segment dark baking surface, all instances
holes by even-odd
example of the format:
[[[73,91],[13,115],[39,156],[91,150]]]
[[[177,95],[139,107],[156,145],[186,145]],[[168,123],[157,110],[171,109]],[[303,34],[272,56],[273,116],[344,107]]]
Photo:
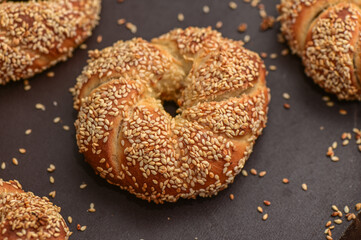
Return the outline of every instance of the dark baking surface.
[[[70,215],[74,222],[68,225],[74,233],[72,239],[262,239],[324,239],[325,223],[331,219],[331,205],[335,204],[341,208],[347,204],[354,213],[354,204],[360,201],[361,177],[361,156],[353,138],[348,146],[342,147],[340,135],[344,132],[351,132],[354,127],[361,128],[361,104],[357,102],[340,102],[331,96],[336,106],[328,108],[321,98],[326,94],[304,75],[300,59],[291,55],[265,60],[267,65],[277,65],[277,71],[270,71],[267,79],[272,95],[270,106],[268,126],[255,145],[254,151],[245,167],[248,172],[251,168],[267,171],[267,175],[262,178],[250,175],[246,177],[239,175],[230,187],[212,198],[180,201],[172,204],[157,205],[140,200],[126,192],[108,184],[102,179],[94,174],[92,169],[86,164],[77,149],[73,124],[77,113],[72,107],[72,97],[68,91],[86,63],[87,51],[78,49],[73,58],[52,68],[55,78],[48,78],[44,72],[30,80],[31,91],[24,91],[22,82],[13,83],[0,87],[0,162],[6,162],[6,170],[0,170],[0,177],[6,179],[18,179],[26,189],[45,197],[52,191],[56,189],[56,197],[51,201],[62,207],[62,214],[65,218]],[[218,20],[223,21],[222,34],[227,37],[240,40],[248,33],[252,40],[245,46],[257,52],[278,53],[287,46],[277,42],[278,24],[273,29],[266,32],[258,31],[261,20],[257,9],[240,0],[236,0],[238,8],[232,11],[228,6],[228,0],[127,0],[121,4],[114,0],[104,0],[100,24],[95,30],[93,36],[87,41],[88,49],[103,48],[120,39],[128,40],[134,36],[123,26],[117,25],[117,19],[124,18],[138,26],[136,35],[149,40],[176,27],[197,26],[214,26]],[[334,140],[339,145],[335,151],[340,160],[336,164],[324,155]],[[269,15],[277,16],[275,7],[279,0],[262,0]],[[343,217],[344,223],[336,226],[332,233],[335,240],[339,238],[348,225]],[[237,33],[237,26],[244,21],[249,25],[245,34]],[[262,215],[256,211],[260,205],[269,216],[268,221],[262,221]],[[50,175],[46,170],[51,162],[56,166],[56,171]],[[76,229],[76,223],[87,226],[86,231],[79,233]],[[46,111],[35,110],[36,102],[46,105]],[[90,202],[95,204],[96,213],[87,213]],[[176,16],[180,12],[184,14],[186,20],[179,22]],[[282,92],[289,92],[291,100],[282,99]],[[206,14],[201,10],[204,5],[210,6],[210,13]],[[14,156],[20,161],[16,167],[10,162]],[[341,108],[349,113],[345,117],[338,113]],[[308,191],[302,191],[301,183],[308,184]],[[27,150],[26,155],[18,152],[20,146]],[[267,207],[263,205],[263,200],[269,200],[272,205]],[[288,111],[282,107],[286,102],[292,106]],[[101,43],[95,42],[98,35],[104,36]],[[61,117],[61,123],[53,123],[54,117]],[[70,131],[64,131],[61,125],[70,125]],[[282,178],[289,178],[290,184],[282,184]],[[49,176],[54,176],[55,184],[49,183]],[[27,128],[33,130],[27,137],[24,133]],[[84,182],[88,187],[81,190],[79,185]],[[231,193],[236,198],[232,201],[228,198]],[[53,101],[59,102],[57,107],[53,106]]]
[[[359,240],[361,235],[361,214],[360,212],[357,216],[357,217],[347,229],[344,234],[341,238],[340,240]]]

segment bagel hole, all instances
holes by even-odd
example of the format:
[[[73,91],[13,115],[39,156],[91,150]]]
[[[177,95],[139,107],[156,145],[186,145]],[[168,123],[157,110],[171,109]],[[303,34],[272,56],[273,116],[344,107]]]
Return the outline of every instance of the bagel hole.
[[[163,103],[164,110],[168,113],[173,117],[175,117],[177,114],[177,109],[179,108],[178,104],[174,101],[170,100],[164,100]]]

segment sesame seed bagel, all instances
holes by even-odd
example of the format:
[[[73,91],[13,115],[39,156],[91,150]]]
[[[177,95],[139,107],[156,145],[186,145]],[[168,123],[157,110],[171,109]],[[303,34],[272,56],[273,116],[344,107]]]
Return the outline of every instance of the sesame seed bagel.
[[[64,220],[60,214],[60,208],[54,205],[45,197],[41,198],[30,192],[25,193],[18,181],[10,181],[6,182],[0,179],[0,239],[7,240],[16,240],[23,239],[29,240],[33,239],[48,240],[64,240],[69,239],[70,233],[68,228]]]
[[[101,2],[101,0],[44,0],[46,1],[34,0],[25,2],[4,0],[0,1],[0,84],[5,84],[11,80],[15,81],[32,77],[37,73],[41,72],[60,61],[65,60],[70,56],[75,48],[91,35],[91,31],[98,22]]]
[[[245,49],[241,42],[223,38],[220,33],[209,28],[190,27],[186,29],[176,29],[149,42],[138,38],[123,42],[119,41],[111,47],[90,52],[90,59],[73,89],[75,109],[79,110],[78,118],[75,123],[77,143],[86,160],[101,177],[140,198],[157,203],[174,202],[181,198],[208,197],[227,187],[241,170],[251,153],[255,141],[266,125],[269,97],[269,92],[265,80],[266,73],[264,64],[257,54]],[[178,116],[173,117],[164,110],[161,100],[173,100],[179,104]]]
[[[287,40],[292,51],[302,57],[303,62],[306,74],[312,78],[316,84],[325,89],[327,92],[335,94],[341,100],[361,100],[361,48],[360,36],[361,20],[361,0],[350,0],[346,1],[338,0],[281,0],[281,4],[277,6],[280,13],[281,30]]]

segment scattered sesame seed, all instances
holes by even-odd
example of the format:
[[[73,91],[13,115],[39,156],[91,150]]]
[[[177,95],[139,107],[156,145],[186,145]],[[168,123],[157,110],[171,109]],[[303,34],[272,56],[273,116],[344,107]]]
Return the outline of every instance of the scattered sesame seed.
[[[216,25],[215,26],[216,29],[218,29],[222,28],[223,24],[223,22],[221,21],[217,21]]]
[[[229,7],[234,10],[235,9],[237,8],[237,4],[233,1],[230,1],[229,3]]]
[[[331,156],[331,160],[334,162],[338,162],[340,160],[339,157],[335,156]]]
[[[250,171],[251,174],[256,176],[257,174],[257,172],[253,167]]]
[[[137,31],[137,26],[130,22],[127,22],[126,24],[126,28],[131,31],[131,33],[135,34]]]
[[[55,171],[55,169],[56,169],[54,164],[50,164],[48,168],[47,169],[48,172],[51,173]]]
[[[118,25],[122,25],[127,21],[123,18],[119,19],[118,18],[117,23]]]
[[[340,219],[336,219],[335,218],[334,223],[339,224],[343,223],[342,222],[342,220]]]
[[[326,105],[329,107],[333,107],[334,106],[334,102],[330,101],[326,102]]]
[[[285,92],[285,93],[282,94],[283,98],[287,100],[291,99],[290,98],[290,95],[289,94]]]
[[[50,197],[55,198],[56,194],[56,191],[51,191],[49,194]]]
[[[332,223],[331,221],[328,221],[325,226],[325,227],[329,227]]]
[[[234,196],[235,195],[231,194],[229,196],[231,200],[234,200]]]
[[[66,131],[69,131],[70,127],[67,125],[63,125],[63,129]]]
[[[305,192],[306,191],[308,190],[308,186],[304,183],[302,184],[302,188]]]
[[[276,59],[278,55],[276,53],[272,53],[271,55],[270,53],[270,58],[272,59]]]
[[[67,219],[69,223],[70,225],[73,221],[72,217],[70,216],[69,215]]]
[[[271,202],[267,200],[265,200],[263,201],[264,205],[269,206],[271,205]]]
[[[55,76],[55,73],[52,71],[51,71],[47,73],[46,76],[51,78]]]
[[[25,131],[25,135],[30,135],[32,133],[32,129],[28,129]]]
[[[347,205],[344,207],[344,211],[347,215],[349,212],[350,211],[348,206]]]
[[[361,208],[361,203],[357,203],[355,206],[356,211],[359,211]]]
[[[347,115],[347,111],[344,109],[340,109],[339,112],[340,115]]]
[[[246,171],[244,168],[241,172],[243,176],[247,177],[248,175],[247,171]]]
[[[96,41],[98,42],[96,43],[101,43],[103,39],[102,35],[98,35]]]
[[[60,117],[56,117],[53,119],[53,123],[59,123],[61,119]]]
[[[46,109],[44,105],[40,103],[37,103],[35,106],[36,109],[40,110],[45,111]]]
[[[31,89],[31,85],[25,85],[24,88],[25,91],[29,91]]]
[[[332,210],[333,210],[337,212],[339,211],[338,207],[335,205],[333,205],[331,206]]]
[[[12,158],[12,163],[17,166],[19,164],[17,159],[15,158],[16,157]]]
[[[261,52],[260,55],[262,58],[267,58],[268,56],[269,55],[265,52]]]
[[[208,12],[209,14],[210,10],[209,6],[205,5],[204,7],[203,5],[203,12],[207,14]]]
[[[26,149],[24,148],[19,148],[19,152],[22,154],[25,154],[26,153]]]
[[[241,23],[238,27],[238,29],[237,27],[238,32],[242,33],[246,31],[248,26],[247,25],[246,23]]]
[[[290,109],[290,104],[286,103],[284,103],[283,106],[285,109]]]
[[[85,50],[87,49],[87,44],[84,43],[80,45],[80,49]]]
[[[184,22],[184,14],[183,13],[179,13],[177,17],[178,21],[182,22],[183,20]]]
[[[87,211],[91,213],[97,212],[95,211],[97,210],[93,207],[95,206],[94,203],[90,203],[90,207]]]
[[[6,164],[7,163],[3,162],[1,164],[1,168],[3,171],[6,167]]]
[[[338,144],[337,143],[335,140],[332,144],[332,148],[335,149],[336,149]]]
[[[265,221],[268,219],[268,213],[267,213],[263,215],[262,220]]]
[[[326,102],[330,101],[330,97],[328,96],[324,96],[323,95],[322,100]]]
[[[284,184],[288,184],[289,183],[289,179],[285,178],[284,177],[282,181]]]
[[[251,40],[251,39],[250,35],[245,35],[244,38],[244,42],[247,43]]]
[[[263,213],[263,209],[260,205],[259,207],[258,205],[257,210],[259,213]]]
[[[80,186],[80,189],[84,189],[88,186],[87,185],[86,183],[82,183]]]
[[[53,184],[55,183],[55,180],[53,176],[50,176],[49,179],[50,183]]]
[[[320,126],[320,129],[321,131],[325,129],[324,126]]]
[[[265,176],[267,172],[266,171],[262,171],[259,173],[259,177],[264,177]]]
[[[342,143],[343,146],[345,146],[349,144],[349,140],[347,139],[345,139]]]
[[[81,230],[82,232],[86,230],[87,228],[87,226],[83,225],[85,226],[81,226],[80,228],[80,232]]]
[[[277,70],[277,67],[274,65],[270,65],[269,68],[269,70],[273,71]]]
[[[284,49],[281,51],[281,55],[284,56],[288,55],[289,54],[289,50],[288,49]]]

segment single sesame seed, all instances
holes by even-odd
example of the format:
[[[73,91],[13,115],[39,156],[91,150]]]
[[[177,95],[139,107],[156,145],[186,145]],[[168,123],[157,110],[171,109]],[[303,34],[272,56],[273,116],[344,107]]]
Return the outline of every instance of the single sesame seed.
[[[45,111],[46,109],[44,105],[40,103],[36,103],[38,104],[35,104],[35,108],[39,110]]]
[[[276,53],[272,53],[271,55],[270,53],[270,58],[272,59],[276,59],[278,55]]]
[[[98,42],[96,43],[101,43],[103,39],[102,35],[98,35],[96,41]]]
[[[117,23],[118,25],[122,25],[127,21],[123,18],[119,19],[118,18]]]
[[[277,70],[277,67],[274,65],[270,65],[269,68],[269,70],[273,71]]]
[[[281,55],[284,56],[288,55],[289,54],[289,50],[288,49],[284,49],[281,51]]]
[[[49,179],[50,183],[53,184],[55,183],[55,180],[53,176],[50,176]]]
[[[263,201],[264,205],[269,206],[271,205],[271,202],[267,200],[265,200]]]
[[[268,219],[268,213],[267,213],[263,215],[262,220],[265,221]]]
[[[243,176],[247,177],[248,175],[248,173],[244,168],[241,172]]]
[[[184,14],[182,13],[178,13],[177,19],[179,19],[177,20],[181,22],[184,21]]]
[[[69,131],[70,127],[67,125],[63,125],[63,129],[66,131]]]
[[[82,232],[86,230],[87,228],[87,226],[83,225],[85,226],[81,226],[80,231],[82,231]]]
[[[282,97],[287,100],[291,99],[290,98],[290,95],[289,94],[285,92],[285,93],[282,94]]]
[[[1,168],[3,171],[6,167],[6,164],[7,163],[3,162],[1,164]]]
[[[328,227],[333,223],[330,221],[328,221],[325,226]]]
[[[257,174],[257,172],[253,167],[250,171],[251,174],[256,176]]]
[[[86,50],[87,48],[87,44],[83,43],[84,44],[81,44],[79,48],[83,50]]]
[[[12,163],[17,166],[19,164],[17,159],[15,158],[16,157],[12,158]]]
[[[330,101],[326,102],[326,105],[329,107],[333,107],[334,106],[334,102]]]
[[[330,101],[330,97],[328,96],[324,96],[323,95],[322,100],[326,102]]]
[[[80,186],[80,189],[84,189],[88,186],[87,185],[86,183],[82,183]]]
[[[30,135],[32,133],[32,129],[28,129],[25,131],[25,135]]]
[[[259,173],[259,177],[264,177],[265,176],[267,172],[266,171],[262,171]]]
[[[55,74],[53,71],[51,71],[47,73],[46,76],[52,78],[56,75]]]
[[[251,40],[251,39],[250,35],[245,35],[244,38],[244,42],[247,43]]]
[[[361,203],[357,203],[355,206],[356,211],[359,211],[361,208]]]
[[[260,205],[259,207],[258,205],[257,210],[259,213],[263,213],[263,209]]]
[[[233,1],[230,1],[229,3],[229,7],[234,10],[235,9],[237,8],[237,4]]]
[[[332,144],[332,148],[335,149],[337,148],[337,142],[335,140]]]
[[[335,205],[333,205],[331,206],[332,210],[337,211],[335,212],[339,211],[338,207]]]
[[[344,207],[344,211],[347,215],[349,212],[350,211],[348,206],[347,205]]]
[[[60,117],[56,117],[53,119],[53,123],[59,123],[61,119]]]
[[[206,14],[210,12],[210,10],[209,6],[206,5],[202,7],[204,8],[202,9],[205,14],[206,12]]]
[[[334,223],[339,224],[343,223],[342,222],[342,220],[340,219],[336,219],[335,218]]]
[[[302,184],[302,188],[305,192],[306,191],[308,190],[308,186],[304,183]]]
[[[126,24],[126,28],[131,31],[131,33],[135,34],[137,31],[137,26],[130,22],[127,22]]]
[[[284,103],[283,106],[285,109],[290,109],[290,104],[286,103]]]
[[[232,194],[230,194],[229,197],[231,200],[234,200],[234,195]]]
[[[347,111],[343,109],[340,109],[339,112],[340,115],[347,115]]]
[[[345,139],[342,143],[343,146],[345,146],[349,144],[349,140],[347,139]]]
[[[19,148],[19,152],[22,154],[25,154],[26,153],[26,149],[24,148]]]
[[[222,28],[223,24],[223,22],[221,21],[217,21],[215,27],[217,29],[218,29]]]
[[[285,178],[284,177],[282,181],[284,184],[288,184],[289,183],[289,179]]]
[[[246,23],[241,23],[237,28],[238,32],[242,33],[246,31],[248,26]]]
[[[334,162],[338,162],[339,161],[339,157],[335,156],[331,156],[331,160]]]
[[[72,217],[70,216],[69,215],[67,219],[69,223],[70,225],[73,221]]]

